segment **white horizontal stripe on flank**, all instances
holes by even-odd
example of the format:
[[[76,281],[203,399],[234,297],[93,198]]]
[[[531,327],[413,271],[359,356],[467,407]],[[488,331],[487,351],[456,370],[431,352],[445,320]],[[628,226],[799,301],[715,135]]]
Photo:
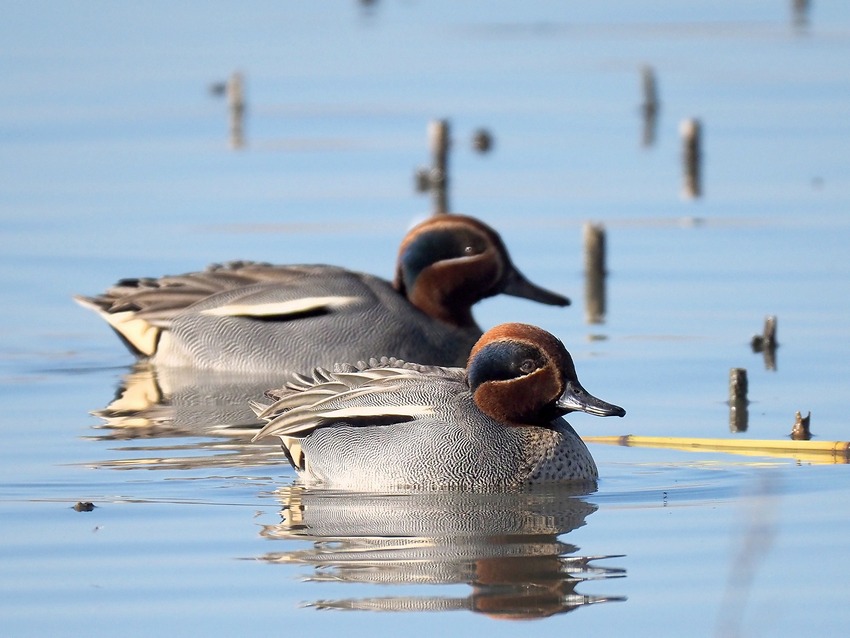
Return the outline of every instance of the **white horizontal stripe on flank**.
[[[322,419],[331,420],[342,420],[347,418],[409,416],[413,417],[430,415],[434,414],[434,408],[431,406],[409,405],[403,406],[357,406],[324,412],[314,415]]]
[[[323,308],[337,308],[352,304],[358,301],[359,297],[328,296],[326,297],[309,297],[281,302],[258,304],[232,304],[201,311],[201,314],[216,316],[273,316],[303,313]]]

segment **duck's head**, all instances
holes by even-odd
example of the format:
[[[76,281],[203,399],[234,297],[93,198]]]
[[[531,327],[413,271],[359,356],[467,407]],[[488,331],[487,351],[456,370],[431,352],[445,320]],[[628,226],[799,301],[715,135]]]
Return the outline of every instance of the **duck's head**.
[[[568,298],[542,288],[532,283],[514,266],[498,233],[485,224],[471,217],[458,215],[437,215],[415,226],[403,240],[399,252],[394,287],[415,306],[430,316],[454,325],[466,327],[474,324],[470,308],[478,301],[501,293],[529,299],[550,305],[567,306],[570,302]]]
[[[485,333],[472,349],[467,368],[467,378],[475,403],[481,411],[500,422],[515,424],[546,425],[556,418],[573,411],[583,411],[596,416],[625,416],[625,409],[601,400],[588,393],[579,383],[572,358],[560,340],[544,330],[527,324],[507,323],[493,328]]]

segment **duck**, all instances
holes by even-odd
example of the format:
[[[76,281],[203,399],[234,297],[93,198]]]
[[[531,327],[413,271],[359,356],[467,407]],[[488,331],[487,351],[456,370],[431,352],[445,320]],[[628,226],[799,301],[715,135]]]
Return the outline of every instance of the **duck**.
[[[625,416],[625,409],[592,396],[580,385],[571,355],[560,340],[542,328],[522,323],[506,323],[490,329],[473,345],[466,368],[428,366],[385,357],[355,364],[339,364],[331,371],[319,367],[309,374],[292,374],[284,387],[265,393],[273,402],[251,401],[252,408],[265,424],[252,440],[278,436],[286,457],[303,483],[343,490],[367,491],[400,489],[423,490],[499,490],[559,482],[596,482],[599,470],[583,441],[563,416],[576,410],[597,416]]]
[[[436,215],[414,226],[401,241],[393,281],[331,265],[281,265],[242,261],[211,265],[203,271],[174,276],[122,279],[100,296],[76,296],[74,300],[103,317],[133,354],[161,366],[250,373],[301,371],[345,361],[361,361],[377,355],[390,355],[409,361],[442,366],[463,366],[471,348],[483,332],[471,314],[473,304],[501,293],[555,306],[569,306],[569,298],[534,284],[515,267],[499,234],[492,227],[468,215]]]

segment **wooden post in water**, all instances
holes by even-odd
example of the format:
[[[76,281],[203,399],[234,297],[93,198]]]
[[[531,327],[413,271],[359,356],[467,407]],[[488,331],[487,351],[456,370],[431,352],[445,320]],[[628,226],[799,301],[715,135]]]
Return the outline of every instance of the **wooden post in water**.
[[[680,125],[680,133],[683,145],[683,171],[684,175],[683,194],[686,198],[691,199],[700,197],[702,193],[701,184],[701,143],[702,127],[699,119],[691,118],[682,121]]]
[[[434,120],[429,123],[428,130],[429,143],[432,159],[430,174],[430,187],[433,198],[433,210],[435,214],[449,213],[448,198],[448,158],[450,142],[450,130],[449,121],[444,120]]]
[[[433,200],[433,214],[444,214],[449,212],[448,195],[448,158],[450,143],[450,128],[447,120],[432,120],[428,125],[428,133],[429,147],[431,154],[431,166],[419,168],[415,174],[415,183],[417,192],[430,192]]]
[[[777,321],[776,316],[770,315],[766,317],[764,331],[764,335],[765,345],[768,347],[775,347],[778,345],[776,339],[776,333]]]
[[[776,349],[779,345],[776,338],[777,324],[777,320],[776,316],[770,315],[765,318],[765,321],[762,335],[755,335],[751,341],[751,345],[753,352],[759,352],[763,353],[766,370],[776,370]]]
[[[778,345],[776,338],[777,318],[773,315],[766,317],[763,334],[763,351],[766,370],[776,370],[776,349]]]
[[[801,412],[797,411],[795,415],[795,421],[790,434],[791,440],[803,440],[807,441],[811,439],[810,422],[811,412],[809,411],[806,417],[802,417]]]
[[[646,65],[641,68],[643,100],[641,107],[641,111],[643,116],[643,123],[642,146],[647,147],[654,145],[658,111],[659,111],[657,84],[654,71],[651,66]]]
[[[792,0],[793,19],[793,23],[796,28],[803,31],[808,25],[809,19],[810,0]]]
[[[745,432],[748,427],[748,401],[747,397],[748,389],[747,370],[743,368],[732,368],[730,371],[730,396],[729,400],[730,410],[729,422],[731,432]]]
[[[583,228],[585,284],[585,310],[586,322],[590,324],[599,324],[604,322],[606,311],[606,249],[605,230],[603,225],[586,222]]]
[[[244,122],[245,106],[243,88],[243,79],[241,73],[235,71],[229,79],[226,86],[226,92],[229,110],[230,132],[230,144],[232,149],[241,149],[244,145],[244,130],[243,126]]]
[[[492,150],[493,144],[493,135],[487,130],[482,128],[475,131],[472,138],[472,146],[473,150],[481,154],[485,154]]]

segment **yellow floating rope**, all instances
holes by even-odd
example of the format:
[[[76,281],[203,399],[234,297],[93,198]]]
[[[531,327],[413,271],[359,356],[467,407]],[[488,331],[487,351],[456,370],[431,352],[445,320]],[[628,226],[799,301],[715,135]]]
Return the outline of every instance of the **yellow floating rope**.
[[[759,440],[743,439],[721,439],[627,435],[621,436],[590,436],[582,437],[585,442],[633,447],[645,447],[668,448],[689,451],[711,451],[750,455],[789,457],[815,462],[828,463],[847,463],[850,458],[850,442],[830,441]]]

